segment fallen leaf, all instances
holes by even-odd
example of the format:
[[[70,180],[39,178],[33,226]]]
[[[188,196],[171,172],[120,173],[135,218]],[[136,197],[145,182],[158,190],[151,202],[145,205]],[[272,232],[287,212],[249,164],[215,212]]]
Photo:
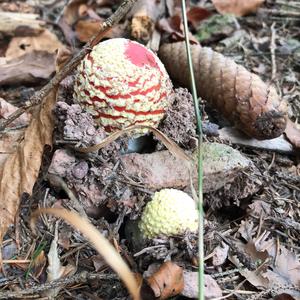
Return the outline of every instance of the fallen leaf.
[[[268,216],[271,215],[271,204],[266,202],[262,200],[254,200],[249,206],[249,210],[250,215],[260,218],[261,217],[263,218]]]
[[[213,3],[217,11],[222,14],[232,14],[236,16],[243,16],[250,13],[256,12],[259,6],[263,4],[265,0],[246,0],[248,1],[242,0],[212,0]]]
[[[299,259],[296,254],[290,251],[286,247],[280,246],[279,252],[275,259],[275,263],[270,266],[266,272],[262,274],[269,282],[269,287],[278,286],[282,287],[278,292],[282,293],[286,293],[296,298],[296,299],[300,299],[300,290],[296,291],[292,292],[283,287],[294,286],[299,289],[300,289],[300,263]]]
[[[67,48],[62,48],[58,49],[55,62],[56,72],[57,73],[61,70],[70,59],[72,55],[72,52]]]
[[[288,119],[287,121],[287,125],[285,130],[285,134],[288,139],[296,148],[300,148],[300,125],[292,122],[292,121]]]
[[[198,299],[198,272],[190,272],[184,271],[184,288],[180,295],[182,295],[186,297],[194,299]],[[205,294],[205,299],[207,300],[221,297],[222,295],[222,291],[221,289],[215,280],[209,275],[204,274],[204,278]]]
[[[182,20],[180,15],[174,15],[174,16],[167,18],[162,18],[158,21],[157,26],[160,31],[166,33],[170,34],[172,41],[181,41],[185,40]],[[197,39],[189,32],[189,38],[190,42],[194,44],[198,44],[199,43]]]
[[[36,108],[30,123],[24,134],[24,139],[19,145],[17,149],[7,157],[0,171],[0,241],[1,241],[9,225],[13,223],[17,212],[19,208],[20,198],[23,193],[31,194],[33,186],[38,176],[42,158],[43,150],[45,145],[52,145],[53,119],[52,112],[54,105],[56,102],[56,89],[53,89],[44,100],[42,105]]]
[[[187,13],[187,18],[188,20],[195,29],[197,29],[197,28],[201,22],[202,21],[210,16],[211,16],[211,12],[203,8],[195,6],[190,8]]]
[[[69,275],[74,275],[76,271],[76,269],[74,265],[69,264],[65,266],[62,265],[60,261],[58,253],[57,236],[57,231],[54,238],[51,243],[50,249],[47,256],[48,257],[47,278],[47,282],[50,282],[57,279],[65,277]],[[44,295],[53,299],[57,296],[62,287],[57,287],[59,288],[48,289],[50,290],[45,291]]]
[[[45,51],[49,53],[53,54],[59,49],[64,48],[63,44],[59,40],[56,35],[48,30],[44,30],[42,33],[36,36],[16,37],[12,38],[10,42],[7,50],[5,56],[7,60],[9,60],[23,56],[25,54],[35,51]]]
[[[35,259],[34,259],[30,265],[30,272],[34,277],[38,279],[41,275],[43,272],[47,262],[45,255],[45,254],[44,250],[42,250]]]
[[[88,1],[84,0],[71,0],[68,4],[64,9],[63,16],[63,18],[68,25],[72,26],[78,19],[79,18],[81,9],[80,10],[81,5],[86,5],[84,4]]]
[[[182,268],[169,260],[161,265],[157,272],[155,273],[149,278],[147,280],[148,283],[153,290],[156,297],[160,299],[167,299],[174,296],[180,294],[183,289],[184,285],[183,272]]]
[[[226,260],[228,256],[229,246],[223,242],[222,241],[222,246],[217,246],[214,250],[214,254],[212,258],[212,264],[215,266],[219,266],[223,264]]]
[[[80,20],[76,23],[75,28],[77,38],[82,42],[87,42],[92,36],[96,35],[100,28],[103,21],[99,20],[92,19],[88,19],[86,20]],[[103,38],[117,38],[123,35],[123,34],[125,30],[126,24],[117,24],[117,25],[108,30],[103,36]]]
[[[43,51],[33,51],[22,56],[9,61],[4,64],[0,64],[0,85],[20,84],[24,84],[41,83],[41,79],[48,79],[52,74],[55,70],[55,54],[51,54],[47,52]]]

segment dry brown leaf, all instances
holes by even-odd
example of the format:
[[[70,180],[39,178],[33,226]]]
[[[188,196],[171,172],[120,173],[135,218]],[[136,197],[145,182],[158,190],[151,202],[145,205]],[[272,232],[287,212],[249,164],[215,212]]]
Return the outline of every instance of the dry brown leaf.
[[[14,37],[10,42],[7,50],[5,55],[7,60],[10,60],[24,55],[25,54],[35,51],[45,51],[49,53],[53,54],[59,49],[64,48],[63,44],[59,40],[56,35],[48,30],[44,30],[42,33],[36,36]]]
[[[71,26],[77,21],[80,16],[80,12],[82,12],[82,8],[79,8],[87,2],[86,0],[71,0],[65,8],[65,10],[64,8],[63,18],[67,24]]]
[[[265,0],[216,0],[212,0],[213,3],[217,11],[222,14],[232,14],[236,16],[243,16],[250,13],[256,12],[259,6],[263,4]]]
[[[210,16],[211,16],[211,12],[203,8],[195,6],[190,8],[187,13],[187,18],[188,20],[196,30],[202,21]]]
[[[31,226],[34,231],[35,222],[38,216],[42,214],[50,214],[63,219],[69,223],[75,228],[81,232],[91,243],[95,248],[102,256],[110,266],[120,277],[124,282],[132,296],[134,300],[140,300],[139,292],[139,288],[135,278],[133,274],[120,255],[112,245],[102,236],[97,228],[90,223],[88,219],[82,217],[76,213],[69,211],[65,209],[49,208],[44,208],[35,211],[32,216],[31,222]]]
[[[38,279],[42,274],[46,265],[47,261],[45,256],[45,252],[42,250],[38,255],[32,262],[30,266],[31,272],[31,273],[34,277]]]
[[[184,39],[184,33],[182,20],[180,15],[174,15],[174,16],[167,18],[163,18],[158,21],[157,26],[160,31],[170,34],[171,40],[174,41],[183,41]],[[199,44],[198,40],[194,37],[194,35],[189,32],[189,38],[190,42],[194,44]]]
[[[288,139],[296,148],[300,148],[300,125],[298,124],[293,123],[290,119],[289,121],[288,119],[286,128],[285,133],[285,134]]]
[[[6,159],[0,171],[0,243],[9,225],[13,223],[17,212],[19,208],[19,204],[20,198],[23,193],[27,193],[31,194],[33,186],[38,176],[41,163],[43,150],[45,145],[52,145],[53,118],[52,113],[53,108],[56,102],[56,89],[53,89],[44,100],[42,105],[37,108],[28,127],[25,132],[24,139],[19,145],[15,152],[9,155]]]
[[[93,36],[99,32],[99,28],[101,27],[102,21],[93,19],[88,19],[86,20],[81,20],[76,23],[75,29],[77,38],[82,42],[86,42]],[[117,24],[117,25],[108,30],[103,36],[103,38],[116,38],[122,36],[124,32],[125,28],[124,24]]]
[[[156,272],[149,278],[147,280],[148,283],[153,290],[156,297],[160,299],[167,299],[170,297],[177,295],[182,291],[184,286],[183,271],[181,267],[170,261],[168,261],[161,265],[157,272]]]
[[[33,51],[22,56],[9,61],[7,63],[0,65],[0,85],[20,84],[37,83],[41,83],[41,79],[48,79],[55,70],[55,54],[51,54],[47,52],[43,51]]]
[[[58,49],[55,62],[56,73],[58,73],[65,65],[70,59],[72,56],[72,51],[67,48],[61,48],[63,49]]]

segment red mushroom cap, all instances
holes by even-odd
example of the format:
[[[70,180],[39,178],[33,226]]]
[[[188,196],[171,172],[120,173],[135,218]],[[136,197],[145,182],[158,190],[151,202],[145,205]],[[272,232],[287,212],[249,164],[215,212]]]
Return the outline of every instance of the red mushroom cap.
[[[166,71],[163,65],[157,56],[151,51],[142,45],[136,42],[121,38],[107,40],[98,44],[81,62],[76,78],[74,89],[74,96],[86,109],[92,113],[95,118],[108,132],[113,131],[136,124],[150,125],[156,127],[164,116],[165,110],[169,105],[172,92],[172,84]]]

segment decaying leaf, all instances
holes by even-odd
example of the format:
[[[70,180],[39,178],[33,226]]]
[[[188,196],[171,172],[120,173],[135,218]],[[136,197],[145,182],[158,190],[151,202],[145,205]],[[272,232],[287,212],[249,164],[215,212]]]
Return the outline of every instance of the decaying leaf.
[[[0,85],[8,85],[18,83],[18,84],[39,83],[43,79],[48,79],[55,70],[55,54],[52,54],[45,51],[33,51],[15,59],[11,60],[4,64],[0,65]]]
[[[33,186],[37,178],[40,168],[43,150],[45,145],[52,145],[52,141],[53,121],[52,112],[54,105],[56,102],[56,89],[53,89],[45,99],[42,105],[37,108],[28,127],[25,132],[23,141],[19,145],[17,149],[7,157],[0,171],[0,241],[1,241],[9,225],[13,223],[17,212],[19,208],[19,204],[20,198],[23,193],[31,194]]]
[[[161,265],[157,272],[155,273],[149,278],[147,280],[148,283],[153,290],[156,298],[163,299],[167,299],[174,296],[179,294],[183,289],[184,285],[183,272],[182,268],[170,261],[168,261]]]
[[[263,4],[264,0],[246,0],[248,1],[242,0],[212,0],[213,3],[217,11],[222,14],[233,14],[237,16],[243,16],[250,13],[256,12],[259,6]]]
[[[140,300],[138,284],[133,274],[123,260],[120,255],[110,243],[100,234],[99,230],[90,223],[88,219],[82,217],[76,213],[64,209],[50,208],[45,208],[37,210],[33,213],[31,221],[31,226],[34,231],[34,225],[38,216],[41,214],[50,214],[63,219],[69,223],[75,228],[81,232],[92,244],[95,248],[102,256],[110,266],[120,277],[124,282],[132,296],[134,300]]]
[[[274,238],[268,238],[270,233],[266,231],[256,238],[252,238],[253,230],[249,230],[252,232],[243,236],[248,240],[248,243],[237,242],[236,245],[240,251],[244,252],[257,266],[256,270],[249,270],[243,266],[236,256],[229,258],[239,268],[239,272],[253,285],[261,289],[276,289],[277,294],[285,293],[292,296],[296,299],[300,299],[300,293],[296,290],[300,288],[300,262],[296,254],[281,245],[278,246]],[[244,225],[248,223],[245,221]]]
[[[7,50],[5,54],[6,59],[9,60],[17,58],[22,56],[25,54],[30,53],[34,51],[44,51],[53,54],[59,49],[64,48],[63,44],[59,40],[56,35],[48,30],[44,30],[42,33],[36,36],[14,37],[10,42]]]

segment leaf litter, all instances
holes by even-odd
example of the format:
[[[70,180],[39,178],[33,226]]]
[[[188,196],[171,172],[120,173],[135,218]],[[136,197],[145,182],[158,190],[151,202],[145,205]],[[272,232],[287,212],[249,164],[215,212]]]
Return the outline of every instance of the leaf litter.
[[[135,223],[154,192],[164,186],[170,176],[155,170],[152,176],[161,186],[146,185],[149,170],[142,167],[151,156],[150,166],[162,160],[158,157],[164,153],[165,157],[161,167],[170,159],[175,159],[165,148],[163,140],[178,160],[174,164],[184,169],[182,157],[188,161],[196,146],[195,123],[190,93],[179,89],[165,120],[154,134],[138,140],[132,139],[128,130],[109,136],[95,124],[91,116],[73,102],[73,73],[60,84],[58,94],[53,90],[44,100],[41,107],[32,111],[32,119],[27,128],[21,128],[16,137],[9,131],[2,132],[1,141],[5,150],[1,174],[0,195],[2,251],[5,255],[4,273],[0,273],[1,297],[7,298],[14,279],[27,270],[20,262],[23,258],[32,258],[26,279],[22,283],[26,288],[35,285],[33,289],[21,290],[13,295],[22,299],[25,294],[66,296],[65,291],[75,297],[114,299],[124,297],[128,294],[101,258],[77,231],[60,222],[56,226],[53,218],[43,215],[37,227],[37,237],[29,230],[28,223],[32,211],[39,207],[62,207],[83,212],[123,258],[132,270],[142,292],[151,299],[159,292],[167,299],[175,292],[191,298],[197,298],[197,235],[187,233],[184,237],[159,238],[149,241],[141,240]],[[258,141],[253,141],[242,134],[245,142],[241,143],[231,138],[233,149],[225,145],[217,147],[234,158],[241,155],[252,164],[247,169],[234,169],[238,177],[230,177],[223,166],[220,171],[214,170],[211,182],[215,188],[204,193],[206,215],[205,223],[205,278],[207,299],[229,296],[234,299],[299,299],[299,265],[298,238],[300,165],[295,150],[275,152],[280,146],[275,143],[272,150],[265,149],[263,144],[257,149]],[[190,39],[197,43],[202,43],[230,57],[261,77],[268,85],[274,65],[274,52],[270,51],[271,39],[270,22],[276,22],[275,60],[277,76],[274,82],[289,105],[288,114],[293,123],[289,123],[285,135],[296,148],[300,140],[296,122],[299,111],[296,52],[289,45],[289,38],[300,34],[292,25],[294,21],[278,17],[278,11],[291,12],[291,18],[296,18],[292,10],[294,4],[261,3],[265,1],[249,1],[247,9],[242,1],[222,1],[223,8],[213,1],[217,11],[247,16],[236,19],[231,17],[230,30],[218,28],[209,36],[200,35],[214,17],[219,17],[211,3],[189,3]],[[38,90],[42,79],[46,81],[55,70],[54,49],[67,44],[79,49],[115,9],[116,1],[82,1],[69,1],[66,7],[61,1],[49,2],[43,10],[44,16],[59,26],[52,27],[51,21],[39,29],[53,37],[52,49],[36,34],[26,32],[25,36],[18,37],[15,30],[1,50],[12,62],[11,69],[7,68],[9,80],[2,82],[0,94],[6,101],[16,98],[8,84],[24,91],[29,87]],[[136,14],[130,14],[104,37],[132,36],[150,45],[172,40],[181,41],[183,36],[179,1],[167,1],[167,12],[161,11],[162,18],[159,22],[151,12],[158,4],[151,1],[150,7],[144,7],[141,0]],[[208,144],[229,144],[218,135],[217,125],[222,128],[230,126],[206,101],[205,96],[201,103],[204,125],[215,130],[212,135],[206,134],[205,139]],[[163,282],[153,289],[142,279],[150,277],[145,271],[154,262],[162,270]],[[26,13],[37,13],[36,7],[10,6],[1,3],[2,9]],[[52,55],[52,61],[42,56],[39,72],[33,72],[37,51]],[[178,276],[164,266],[175,265],[184,272],[179,290],[177,283]],[[57,62],[62,69],[72,53],[62,51]],[[76,272],[64,277],[62,271],[70,262]],[[187,173],[184,186],[186,192],[192,194]],[[43,156],[44,145],[51,145],[55,146]],[[24,64],[24,54],[32,56],[29,64]],[[87,276],[102,276],[100,280],[87,280]],[[130,174],[130,169],[139,159],[141,163]],[[19,119],[13,126],[28,126]],[[216,154],[212,148],[209,152],[209,162]],[[125,164],[125,157],[131,157],[133,163]],[[270,19],[262,18],[263,12],[271,14]],[[24,100],[18,96],[20,102],[14,105],[22,105]],[[16,241],[18,249],[11,243],[11,239]],[[217,166],[205,164],[211,170]],[[47,271],[49,280],[45,283]],[[29,196],[21,196],[25,191]],[[63,218],[65,213],[58,213]],[[240,34],[233,36],[241,29]]]

